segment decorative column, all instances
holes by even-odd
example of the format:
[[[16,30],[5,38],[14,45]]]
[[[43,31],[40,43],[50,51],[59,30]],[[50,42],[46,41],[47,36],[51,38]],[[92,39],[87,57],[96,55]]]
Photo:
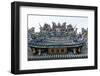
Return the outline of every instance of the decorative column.
[[[38,55],[41,55],[41,51],[42,50],[38,49]]]
[[[61,54],[61,49],[59,49],[59,53]]]
[[[53,52],[51,50],[53,49],[48,49],[48,53],[51,54]]]
[[[66,47],[66,49],[66,54],[68,51]]]
[[[80,53],[80,48],[78,48],[78,53]]]
[[[33,55],[36,51],[33,47],[32,50]]]
[[[73,53],[76,54],[76,50],[77,49],[73,48]]]
[[[64,55],[66,52],[66,48],[64,48]]]

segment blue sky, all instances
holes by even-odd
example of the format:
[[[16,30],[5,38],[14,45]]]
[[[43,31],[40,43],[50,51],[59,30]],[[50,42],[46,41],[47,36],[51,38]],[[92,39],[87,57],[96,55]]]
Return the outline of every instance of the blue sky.
[[[42,15],[28,15],[28,28],[35,27],[35,32],[39,32],[40,31],[39,28],[40,27],[39,24],[42,26],[45,24],[43,23],[47,23],[51,25],[52,28],[52,22],[55,22],[57,25],[59,21],[62,25],[63,22],[66,22],[66,27],[68,24],[72,24],[74,28],[75,25],[78,29],[78,32],[81,32],[81,28],[88,28],[88,17],[84,17],[80,16],[82,17],[78,16],[48,16],[44,15],[46,16]]]

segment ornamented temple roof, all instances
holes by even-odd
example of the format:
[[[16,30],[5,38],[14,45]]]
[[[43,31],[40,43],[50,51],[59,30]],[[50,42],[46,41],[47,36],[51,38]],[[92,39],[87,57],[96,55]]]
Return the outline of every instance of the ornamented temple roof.
[[[66,25],[65,21],[62,25],[60,24],[59,22],[57,26],[53,21],[52,25],[53,23],[52,27],[48,24],[44,24],[44,25],[42,28],[40,24],[40,32],[37,33],[33,31],[34,29],[35,28],[30,29],[28,33],[29,33],[29,36],[30,34],[32,38],[29,42],[28,40],[29,44],[29,47],[44,48],[57,48],[72,47],[78,47],[83,46],[83,45],[85,42],[83,37],[82,34],[78,34],[77,32],[77,28],[73,28],[73,26],[71,24],[67,25],[67,28]]]

